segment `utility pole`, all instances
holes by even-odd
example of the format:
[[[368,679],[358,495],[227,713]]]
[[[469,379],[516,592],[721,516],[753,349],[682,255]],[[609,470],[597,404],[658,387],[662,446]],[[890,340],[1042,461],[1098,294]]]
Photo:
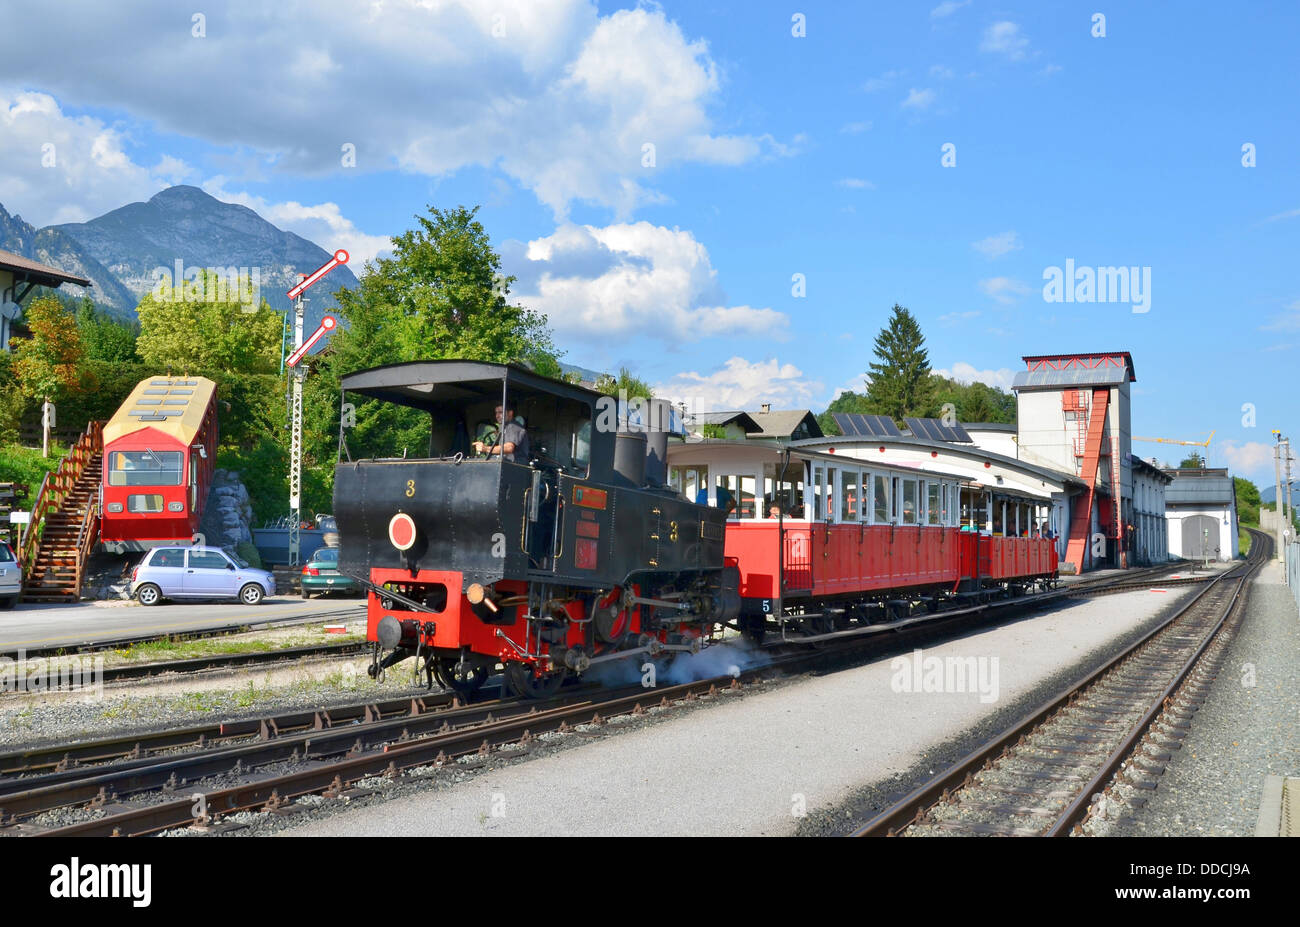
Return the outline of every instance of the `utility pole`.
[[[1273,429],[1276,441],[1274,451],[1275,473],[1275,508],[1276,520],[1275,524],[1276,544],[1276,556],[1279,561],[1284,560],[1283,531],[1284,522],[1283,517],[1283,503],[1281,473],[1281,443],[1282,437],[1279,430]]]
[[[337,325],[336,319],[326,316],[316,331],[304,342],[303,335],[306,301],[302,294],[337,266],[348,263],[349,257],[347,250],[335,251],[332,259],[308,276],[300,275],[300,281],[285,294],[294,301],[295,320],[294,329],[294,351],[285,361],[292,378],[292,398],[290,411],[291,453],[289,480],[290,516],[288,551],[290,565],[298,565],[300,550],[302,435],[302,387],[307,368],[299,363],[311,347]]]
[[[1281,439],[1284,449],[1284,482],[1286,506],[1286,522],[1289,527],[1294,520],[1294,505],[1291,495],[1291,464],[1292,458],[1289,437]]]

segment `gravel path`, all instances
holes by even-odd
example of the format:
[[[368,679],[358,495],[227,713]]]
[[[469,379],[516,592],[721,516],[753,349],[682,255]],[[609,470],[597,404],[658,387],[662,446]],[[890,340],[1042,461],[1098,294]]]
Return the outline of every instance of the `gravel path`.
[[[1194,715],[1191,732],[1173,757],[1157,786],[1131,823],[1116,823],[1109,833],[1118,836],[1253,836],[1265,775],[1300,775],[1300,617],[1283,579],[1281,565],[1273,561],[1262,569],[1250,593],[1248,617],[1230,646],[1227,661],[1203,707]]]
[[[925,656],[998,661],[996,699],[985,701],[989,692],[897,692],[904,674],[888,658],[866,666],[761,689],[739,698],[721,695],[710,709],[666,713],[660,722],[613,725],[623,731],[513,764],[498,762],[473,774],[459,769],[441,783],[407,785],[393,801],[366,800],[360,809],[338,802],[320,806],[309,822],[258,824],[254,833],[276,828],[293,835],[568,835],[655,834],[692,835],[834,833],[929,777],[938,762],[957,755],[1043,701],[1050,692],[1105,659],[1192,593],[1188,589],[1126,593],[1073,603],[1052,612],[927,648]]]

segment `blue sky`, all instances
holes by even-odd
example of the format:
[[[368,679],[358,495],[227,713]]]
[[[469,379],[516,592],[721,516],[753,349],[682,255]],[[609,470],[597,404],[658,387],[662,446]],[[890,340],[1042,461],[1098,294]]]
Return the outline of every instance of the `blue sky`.
[[[209,4],[201,24],[159,0],[60,14],[29,4],[0,41],[0,203],[37,225],[89,218],[178,182],[193,183],[331,248],[374,256],[427,205],[477,204],[523,302],[549,313],[568,361],[595,368],[622,366],[699,407],[824,406],[839,388],[860,388],[874,336],[896,301],[920,318],[935,369],[1006,386],[1024,354],[1128,349],[1136,362],[1133,433],[1198,440],[1216,429],[1210,462],[1271,481],[1270,428],[1300,432],[1288,385],[1300,348],[1300,288],[1295,275],[1300,186],[1294,47],[1300,16],[1295,4],[944,2],[901,4],[508,2]],[[1044,270],[1076,266],[1150,268],[1148,312],[1118,302],[1046,303]],[[41,145],[57,144],[58,167],[40,167]],[[356,145],[356,167],[342,165],[342,145]],[[1171,456],[1156,445],[1137,444],[1138,453]]]

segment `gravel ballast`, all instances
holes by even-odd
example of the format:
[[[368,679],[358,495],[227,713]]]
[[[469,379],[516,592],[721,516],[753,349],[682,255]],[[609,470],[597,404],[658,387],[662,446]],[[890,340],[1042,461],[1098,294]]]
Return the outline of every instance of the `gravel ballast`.
[[[1143,805],[1130,820],[1112,824],[1108,833],[1115,836],[1254,836],[1266,775],[1294,776],[1300,774],[1300,641],[1300,617],[1277,562],[1268,563],[1252,584],[1246,617],[1229,648],[1227,660],[1203,706],[1195,713],[1190,731]]]
[[[403,789],[401,797],[352,809],[342,802],[317,805],[310,821],[273,822],[252,832],[276,829],[292,835],[606,835],[611,834],[778,835],[840,832],[928,778],[942,762],[956,758],[1125,646],[1194,592],[1177,586],[1166,591],[1138,591],[1075,602],[1051,612],[926,648],[923,656],[997,661],[997,698],[989,701],[978,692],[894,691],[908,675],[887,658],[862,667],[794,681],[718,702],[707,710],[664,713],[662,722],[621,725],[619,736],[603,736],[523,762],[493,764],[457,782]]]

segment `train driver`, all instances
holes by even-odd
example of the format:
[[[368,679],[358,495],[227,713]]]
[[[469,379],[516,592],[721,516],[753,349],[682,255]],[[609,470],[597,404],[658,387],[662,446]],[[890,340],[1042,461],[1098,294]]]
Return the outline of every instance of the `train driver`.
[[[503,425],[503,407],[497,404],[495,411],[497,426],[484,435],[484,440],[476,441],[473,446],[476,453],[492,456],[498,453],[503,459],[519,463],[527,463],[530,455],[530,442],[525,428],[515,420],[515,409],[507,404],[505,408],[505,420]]]

